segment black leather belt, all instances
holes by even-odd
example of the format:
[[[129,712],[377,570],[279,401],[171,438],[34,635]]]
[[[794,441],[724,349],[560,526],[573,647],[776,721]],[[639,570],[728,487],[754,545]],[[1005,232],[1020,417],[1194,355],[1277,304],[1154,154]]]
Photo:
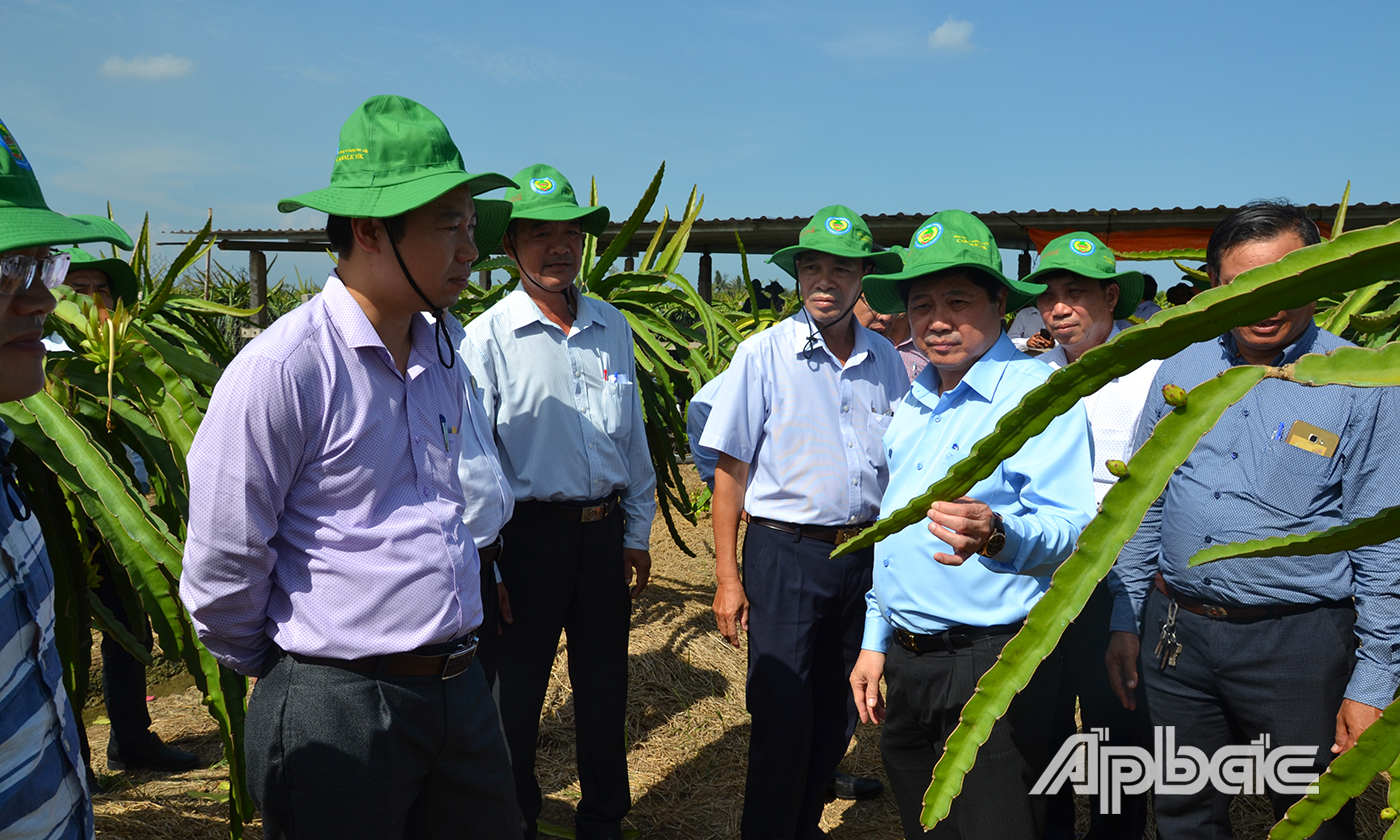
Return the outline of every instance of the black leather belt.
[[[443,680],[451,679],[465,672],[469,667],[476,653],[478,639],[476,633],[471,633],[461,639],[441,645],[428,646],[425,650],[447,648],[443,653],[397,653],[347,660],[287,653],[295,660],[302,663],[334,667],[374,676],[438,676]]]
[[[1214,604],[1200,601],[1176,590],[1167,584],[1159,571],[1155,578],[1155,585],[1159,592],[1177,603],[1181,609],[1216,620],[1243,620],[1292,615],[1322,608],[1352,607],[1353,601],[1327,601],[1302,604],[1288,604],[1261,606],[1238,606]]]
[[[750,523],[781,532],[796,535],[799,540],[808,538],[836,545],[843,544],[874,523],[869,521],[842,528],[827,526],[804,525],[757,517],[749,517]]]
[[[503,548],[503,537],[498,536],[494,542],[484,547],[479,548],[478,551],[482,567],[488,566],[496,561],[499,557]]]
[[[539,515],[585,523],[602,521],[612,513],[620,503],[620,494],[615,493],[601,499],[585,501],[566,501],[560,502],[529,500],[518,502],[516,506],[518,510],[528,511]]]
[[[895,632],[895,640],[902,648],[915,653],[942,652],[952,653],[957,650],[971,647],[977,639],[1001,635],[1013,635],[1021,629],[1023,622],[983,627],[959,625],[937,634],[915,634],[897,628]]]

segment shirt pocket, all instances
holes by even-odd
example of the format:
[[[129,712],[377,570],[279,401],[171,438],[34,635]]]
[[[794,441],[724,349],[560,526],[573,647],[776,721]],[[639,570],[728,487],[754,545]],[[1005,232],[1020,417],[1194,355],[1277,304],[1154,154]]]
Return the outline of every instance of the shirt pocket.
[[[601,415],[604,432],[611,437],[620,439],[626,437],[630,430],[633,403],[637,399],[634,382],[620,378],[620,374],[609,378],[604,384],[602,396]]]
[[[1337,458],[1342,457],[1339,451],[1329,458],[1280,441],[1272,441],[1261,489],[1261,500],[1264,504],[1301,519],[1335,505],[1339,492],[1333,471]]]
[[[870,464],[878,470],[886,468],[887,462],[884,445],[884,436],[890,425],[893,418],[890,414],[872,411],[867,415],[866,428],[863,443]]]

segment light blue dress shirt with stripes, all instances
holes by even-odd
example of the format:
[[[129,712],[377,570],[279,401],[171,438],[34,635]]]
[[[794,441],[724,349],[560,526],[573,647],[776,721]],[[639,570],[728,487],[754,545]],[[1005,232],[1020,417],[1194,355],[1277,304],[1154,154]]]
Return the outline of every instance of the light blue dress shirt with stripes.
[[[1003,516],[1007,543],[995,559],[976,555],[956,567],[936,562],[934,554],[954,551],[930,532],[925,518],[877,544],[862,647],[884,653],[896,629],[929,635],[957,626],[983,627],[1020,622],[1048,588],[1054,569],[1071,554],[1079,535],[1096,511],[1092,474],[1093,448],[1084,405],[1078,403],[966,493]],[[897,411],[884,440],[891,473],[881,510],[888,516],[940,479],[995,427],[996,422],[1053,373],[1047,365],[1018,351],[1004,333],[950,392],[938,394],[938,369],[931,364],[920,374]]]
[[[742,342],[726,371],[701,438],[701,445],[750,464],[744,508],[750,515],[804,525],[840,527],[876,518],[888,473],[880,439],[909,383],[903,363],[893,344],[855,322],[855,346],[843,366],[818,335],[810,360],[802,353],[811,330],[805,310]]]
[[[63,682],[63,671],[55,643],[54,580],[37,518],[16,521],[9,504],[0,499],[0,664],[0,837],[62,839],[93,838],[93,820],[75,719]],[[7,454],[13,441],[13,433],[0,422],[0,445]],[[13,489],[0,486],[0,493],[13,495]]]
[[[1194,568],[1187,567],[1188,558],[1207,546],[1323,530],[1400,504],[1400,388],[1309,387],[1271,377],[1256,385],[1242,400],[1230,407],[1177,471],[1121,553],[1107,580],[1116,593],[1111,629],[1137,633],[1145,599],[1159,570],[1172,588],[1206,603],[1246,606],[1304,604],[1355,598],[1356,633],[1362,642],[1345,697],[1382,709],[1390,703],[1400,682],[1400,541],[1325,555],[1221,560]],[[1163,362],[1155,377],[1138,427],[1136,445],[1140,447],[1169,410],[1160,390],[1168,382],[1189,389],[1240,363],[1233,334],[1193,345]],[[1349,343],[1312,325],[1275,360],[1275,365],[1290,364],[1306,353],[1324,353]],[[1287,443],[1288,431],[1299,420],[1338,435],[1337,449],[1329,458]]]
[[[650,457],[637,382],[632,329],[619,309],[595,297],[579,295],[577,314],[567,335],[543,314],[524,290],[517,289],[467,325],[461,352],[480,390],[479,395],[494,432],[502,467],[517,501],[574,501],[599,499],[621,490],[625,524],[624,547],[647,550],[655,507],[655,476]]]

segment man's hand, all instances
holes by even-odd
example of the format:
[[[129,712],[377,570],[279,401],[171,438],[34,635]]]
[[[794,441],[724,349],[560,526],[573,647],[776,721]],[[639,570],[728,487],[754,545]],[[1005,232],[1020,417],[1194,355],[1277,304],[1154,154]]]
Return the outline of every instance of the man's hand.
[[[1026,349],[1043,350],[1047,350],[1052,349],[1055,345],[1054,339],[1050,336],[1046,330],[1042,330],[1027,339]]]
[[[503,582],[498,581],[496,585],[498,593],[498,608],[500,621],[507,624],[513,623],[513,619],[508,592]],[[503,625],[498,622],[497,629],[497,635],[503,634]]]
[[[862,722],[880,724],[885,718],[885,705],[879,689],[885,658],[885,654],[870,650],[862,649],[849,679],[852,689],[855,703]]]
[[[631,596],[634,600],[645,588],[648,582],[652,562],[648,550],[623,548],[624,575],[625,584],[631,586]],[[636,583],[633,584],[634,572]]]
[[[1378,708],[1348,699],[1344,699],[1336,719],[1335,742],[1331,749],[1332,753],[1339,754],[1351,749],[1360,735],[1381,717],[1382,710]]]
[[[963,497],[954,502],[935,502],[929,509],[927,516],[930,521],[928,528],[933,535],[947,544],[954,550],[955,554],[935,553],[934,559],[943,565],[958,566],[975,554],[982,547],[993,532],[994,523],[992,511],[988,505],[969,497]]]
[[[733,580],[719,582],[713,604],[713,610],[720,634],[736,649],[740,644],[739,640],[740,630],[747,632],[748,622],[749,604],[741,582]]]
[[[1134,633],[1123,631],[1112,631],[1105,656],[1105,662],[1110,686],[1124,707],[1129,710],[1136,710],[1136,697],[1134,692],[1138,684],[1137,664],[1140,651],[1140,637]]]

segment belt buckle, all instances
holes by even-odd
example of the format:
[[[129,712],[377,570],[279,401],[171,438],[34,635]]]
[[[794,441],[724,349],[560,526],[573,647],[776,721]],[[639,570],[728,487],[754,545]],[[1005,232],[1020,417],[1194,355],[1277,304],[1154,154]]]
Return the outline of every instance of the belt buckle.
[[[1215,619],[1229,618],[1229,611],[1225,607],[1213,604],[1208,604],[1202,603],[1203,610],[1208,617]]]
[[[447,655],[440,678],[445,681],[459,676],[469,668],[477,648],[478,641],[474,637],[469,644]]]
[[[836,529],[836,544],[840,545],[845,543],[857,536],[864,529],[854,528]]]
[[[606,505],[599,505],[581,509],[581,522],[585,523],[602,521],[605,517]]]

